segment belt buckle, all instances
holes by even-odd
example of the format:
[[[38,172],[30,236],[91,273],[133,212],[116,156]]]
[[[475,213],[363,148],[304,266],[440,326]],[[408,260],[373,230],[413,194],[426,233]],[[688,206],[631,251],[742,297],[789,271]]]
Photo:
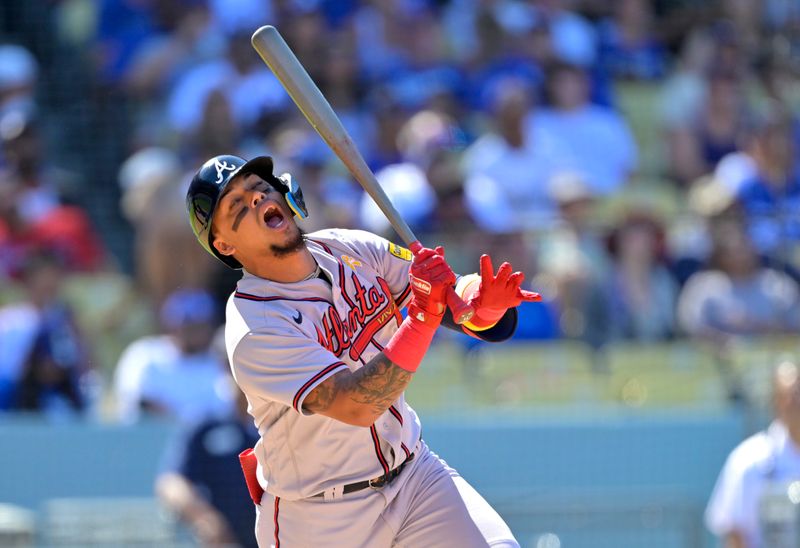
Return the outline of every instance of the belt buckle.
[[[368,486],[374,489],[379,489],[383,487],[386,483],[386,476],[382,476],[368,480]]]

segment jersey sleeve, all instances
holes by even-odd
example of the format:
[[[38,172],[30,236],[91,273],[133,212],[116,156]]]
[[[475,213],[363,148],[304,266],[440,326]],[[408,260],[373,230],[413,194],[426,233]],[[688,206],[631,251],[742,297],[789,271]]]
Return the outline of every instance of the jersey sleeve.
[[[149,359],[144,351],[143,342],[137,341],[124,350],[117,365],[114,381],[114,388],[117,417],[121,422],[132,423],[138,419],[140,414],[141,384]]]
[[[707,528],[718,537],[722,537],[736,530],[741,530],[746,519],[746,504],[743,496],[744,470],[737,464],[735,455],[730,455],[721,472],[713,491],[705,512],[705,520]]]
[[[249,398],[260,398],[274,401],[292,408],[299,413],[306,415],[312,414],[301,409],[304,399],[314,388],[328,378],[341,371],[348,369],[347,365],[315,341],[289,329],[276,329],[268,331],[251,331],[240,340],[232,354],[232,363],[237,382]]]
[[[347,232],[350,237],[348,243],[353,247],[354,251],[368,258],[379,273],[386,281],[398,306],[402,308],[407,304],[411,296],[411,290],[409,280],[409,270],[413,256],[410,250],[374,234],[359,230],[352,230]]]

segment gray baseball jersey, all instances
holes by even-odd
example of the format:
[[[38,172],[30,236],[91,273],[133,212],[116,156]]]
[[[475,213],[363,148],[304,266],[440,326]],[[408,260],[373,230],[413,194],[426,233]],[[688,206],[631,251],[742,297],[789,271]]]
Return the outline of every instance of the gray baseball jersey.
[[[321,382],[344,369],[357,370],[382,350],[402,321],[400,310],[411,299],[408,277],[411,252],[372,234],[355,230],[324,230],[307,235],[307,246],[329,281],[318,278],[292,283],[272,282],[245,272],[227,306],[226,345],[234,377],[245,394],[261,438],[254,450],[258,459],[259,481],[269,494],[291,501],[309,497],[334,487],[376,477],[402,464],[420,439],[420,422],[402,394],[370,428],[358,427],[302,410],[304,398]]]

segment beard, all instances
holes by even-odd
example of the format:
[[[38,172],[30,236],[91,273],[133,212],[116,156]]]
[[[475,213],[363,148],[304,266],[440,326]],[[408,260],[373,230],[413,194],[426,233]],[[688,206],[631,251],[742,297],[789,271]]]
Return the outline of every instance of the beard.
[[[283,258],[298,252],[305,247],[305,232],[299,227],[297,227],[297,232],[284,244],[270,244],[270,250],[275,258]]]

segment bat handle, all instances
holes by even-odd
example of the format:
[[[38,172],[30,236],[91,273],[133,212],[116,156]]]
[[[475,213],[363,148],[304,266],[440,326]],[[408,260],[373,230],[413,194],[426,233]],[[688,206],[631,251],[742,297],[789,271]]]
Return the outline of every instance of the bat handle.
[[[451,311],[455,323],[460,325],[470,320],[474,314],[472,306],[459,297],[452,286],[447,288],[446,295],[447,306]],[[424,246],[417,240],[409,244],[409,249],[416,255]]]

